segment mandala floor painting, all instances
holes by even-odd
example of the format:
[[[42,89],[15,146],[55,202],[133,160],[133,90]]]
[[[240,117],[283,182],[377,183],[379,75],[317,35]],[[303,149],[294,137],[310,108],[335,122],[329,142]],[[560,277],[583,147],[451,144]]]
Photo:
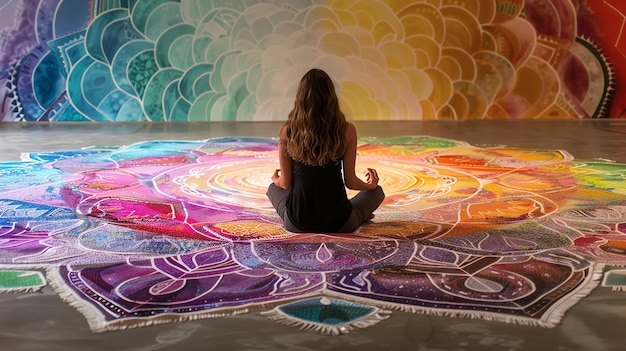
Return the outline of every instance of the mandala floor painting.
[[[557,326],[566,310],[601,283],[604,265],[626,265],[626,165],[603,160],[577,160],[566,151],[474,146],[461,141],[427,136],[405,136],[384,139],[362,138],[359,147],[357,170],[364,175],[366,167],[377,168],[387,197],[373,220],[351,234],[295,234],[285,231],[265,195],[271,173],[278,166],[276,140],[261,138],[217,138],[198,141],[159,140],[123,146],[96,146],[74,151],[25,154],[23,162],[0,162],[0,266],[3,270],[0,281],[21,274],[4,272],[41,270],[58,293],[85,315],[92,330],[97,332],[145,325],[258,311],[281,322],[336,335],[384,321],[393,310],[485,319],[550,327]]]

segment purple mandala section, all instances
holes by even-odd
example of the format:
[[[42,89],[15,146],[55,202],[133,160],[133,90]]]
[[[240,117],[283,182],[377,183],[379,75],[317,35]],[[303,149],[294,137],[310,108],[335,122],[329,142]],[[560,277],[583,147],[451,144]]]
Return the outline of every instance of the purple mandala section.
[[[222,138],[197,141],[151,141],[120,147],[96,147],[73,151],[29,154],[22,162],[0,162],[0,266],[10,269],[45,268],[52,286],[68,301],[85,314],[94,332],[135,326],[256,311],[267,312],[281,320],[296,318],[304,325],[338,334],[359,325],[365,327],[387,318],[383,311],[396,310],[464,316],[545,326],[556,326],[565,310],[597,285],[605,265],[626,265],[626,193],[623,189],[626,165],[596,160],[575,160],[567,151],[473,146],[460,141],[424,136],[408,136],[385,139],[367,138],[359,140],[357,171],[364,174],[367,167],[377,168],[387,197],[372,220],[355,232],[341,235],[287,232],[264,194],[278,161],[276,140],[257,138]]]

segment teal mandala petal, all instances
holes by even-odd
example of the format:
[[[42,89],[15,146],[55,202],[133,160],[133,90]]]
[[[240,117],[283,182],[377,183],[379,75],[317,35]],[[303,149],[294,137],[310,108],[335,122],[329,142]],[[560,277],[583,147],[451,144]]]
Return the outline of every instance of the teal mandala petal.
[[[95,107],[99,102],[94,95],[112,87],[113,82],[110,75],[110,71],[106,65],[94,60],[90,56],[85,56],[79,61],[71,72],[68,78],[68,97],[74,107],[82,114],[93,121],[112,121],[111,116],[107,116]],[[82,93],[89,87],[84,86],[85,82],[88,82],[94,90],[89,91],[89,97]]]
[[[182,96],[189,102],[193,102],[201,94],[212,90],[210,82],[210,75],[214,69],[214,65],[205,63],[193,66],[186,71],[180,81],[179,85]]]
[[[176,39],[172,44],[170,48],[170,61],[172,66],[180,69],[185,70],[189,68],[194,65],[192,48],[193,42],[193,36],[190,34],[184,35]]]
[[[170,3],[174,3],[174,1],[168,0],[151,0],[149,1],[138,1],[134,4],[130,5],[132,14],[131,15],[133,24],[139,31],[143,33],[148,37],[148,30],[147,25],[150,19],[153,15],[156,10],[162,5],[166,5]]]
[[[146,38],[133,28],[129,18],[123,18],[108,24],[102,33],[103,37],[100,45],[102,46],[105,57],[108,63],[112,63],[113,59],[122,46],[123,46],[129,41]]]
[[[180,12],[180,5],[176,2],[168,2],[160,5],[151,12],[146,24],[146,36],[151,40],[156,41],[162,32],[175,25],[183,22]]]
[[[179,98],[174,105],[169,114],[168,120],[175,122],[187,122],[191,106],[189,103],[181,98]]]
[[[154,51],[150,50],[146,50],[137,55],[129,62],[127,75],[132,85],[136,95],[141,99],[145,92],[146,87],[153,75],[155,75],[158,70],[154,55]]]
[[[164,105],[169,104],[173,105],[172,101],[173,101],[179,98],[178,92],[174,93],[167,88],[175,81],[178,81],[182,76],[182,72],[176,69],[169,68],[158,71],[151,79],[146,87],[146,91],[144,95],[144,110],[151,121],[165,121],[166,119]],[[166,92],[170,93],[166,97]]]
[[[165,68],[174,66],[171,59],[172,50],[175,43],[180,37],[188,35],[193,35],[195,31],[195,27],[185,24],[180,24],[170,28],[161,34],[155,46],[155,59],[160,68]],[[193,57],[191,50],[191,41],[188,46],[189,53],[186,53],[191,57]]]
[[[278,306],[272,310],[262,313],[269,318],[288,325],[298,326],[302,329],[319,331],[323,333],[335,335],[344,334],[356,328],[365,328],[373,325],[389,317],[389,311],[384,310],[371,306],[328,297],[315,297],[294,302]]]
[[[106,58],[102,44],[106,27],[111,23],[120,19],[128,18],[129,12],[125,9],[116,9],[114,10],[108,11],[101,14],[92,21],[87,31],[85,39],[85,46],[87,51],[91,57],[102,62],[106,62]]]
[[[140,97],[143,90],[137,91],[133,85],[134,79],[129,78],[138,78],[137,71],[141,71],[143,76],[148,77],[152,75],[156,70],[156,66],[152,57],[154,47],[154,43],[146,40],[134,40],[123,45],[115,56],[111,65],[111,71],[115,82],[120,89],[130,95]],[[141,62],[141,67],[136,66]]]
[[[210,120],[210,116],[208,111],[210,111],[210,107],[218,96],[215,92],[206,92],[198,97],[191,106],[189,114],[189,121],[206,121]]]

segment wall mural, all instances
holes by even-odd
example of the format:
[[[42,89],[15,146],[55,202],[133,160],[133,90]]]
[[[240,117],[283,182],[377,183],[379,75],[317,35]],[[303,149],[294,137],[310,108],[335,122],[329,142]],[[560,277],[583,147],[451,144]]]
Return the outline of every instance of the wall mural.
[[[499,118],[574,118],[617,117],[623,101],[613,103],[622,61],[618,43],[609,40],[620,37],[621,26],[603,27],[594,20],[599,12],[619,13],[610,1],[556,0],[434,0],[410,1],[257,0],[239,1],[217,0],[107,0],[0,0],[0,74],[1,84],[0,121],[46,121],[143,122],[284,120],[293,103],[294,90],[302,74],[312,67],[323,68],[335,79],[344,111],[351,120],[375,120]]]

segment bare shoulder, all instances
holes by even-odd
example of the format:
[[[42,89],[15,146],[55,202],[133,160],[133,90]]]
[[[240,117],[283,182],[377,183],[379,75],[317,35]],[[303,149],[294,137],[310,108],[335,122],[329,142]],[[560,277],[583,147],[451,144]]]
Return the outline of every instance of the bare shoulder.
[[[345,135],[348,140],[352,139],[356,139],[357,135],[356,128],[351,122],[345,122],[347,123],[347,127],[345,133]]]
[[[280,128],[278,132],[279,136],[279,137],[281,140],[285,140],[287,136],[287,128],[286,124],[283,124]]]

